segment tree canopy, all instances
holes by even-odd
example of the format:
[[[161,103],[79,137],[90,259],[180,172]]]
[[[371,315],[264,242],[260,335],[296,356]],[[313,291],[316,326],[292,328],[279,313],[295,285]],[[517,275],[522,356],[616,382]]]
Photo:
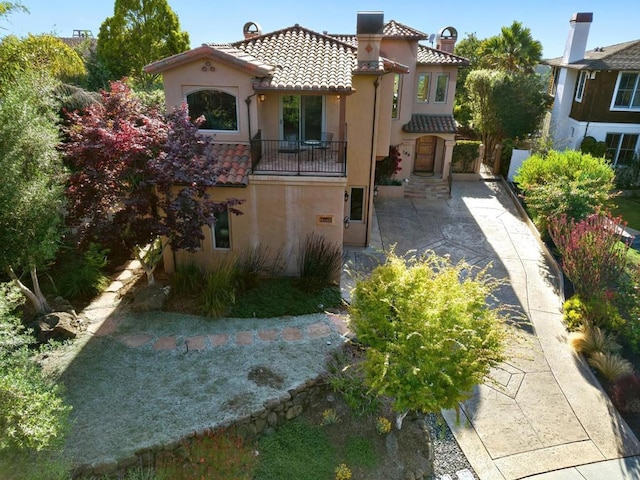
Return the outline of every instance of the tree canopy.
[[[0,42],[0,63],[2,67],[0,71],[0,90],[5,85],[15,82],[18,74],[28,70],[45,71],[50,75],[64,82],[76,82],[86,74],[84,63],[79,54],[57,37],[48,34],[34,35],[30,34],[24,38],[19,38],[13,35],[5,36]]]
[[[499,283],[490,277],[485,270],[476,269],[463,262],[453,265],[446,259],[432,254],[421,258],[403,259],[392,252],[385,263],[374,270],[369,278],[356,282],[351,309],[351,325],[357,338],[366,348],[365,381],[372,390],[381,395],[386,395],[394,399],[393,407],[401,419],[406,411],[412,409],[427,412],[436,412],[443,408],[457,408],[458,402],[467,398],[476,384],[480,383],[490,368],[502,359],[504,330],[501,324],[499,309],[489,306],[490,295]]]
[[[214,203],[210,198],[208,189],[214,186],[221,169],[218,159],[212,152],[210,138],[200,134],[196,125],[190,121],[185,104],[166,118],[155,109],[145,107],[124,82],[113,82],[110,91],[102,91],[102,102],[90,105],[85,111],[70,113],[69,140],[65,145],[66,157],[73,170],[67,191],[69,202],[69,221],[80,228],[80,240],[118,242],[137,253],[149,244],[154,245],[161,235],[175,249],[196,250],[204,238],[202,227],[215,223],[215,213],[229,208],[232,213],[241,214],[234,207],[242,202],[236,198]],[[152,283],[153,264],[144,263]]]
[[[25,295],[32,301],[37,311],[44,312],[48,310],[48,305],[38,286],[36,270],[55,256],[61,235],[64,173],[60,156],[57,149],[60,140],[53,94],[55,82],[44,73],[24,72],[16,76],[16,81],[6,88],[0,106],[0,169],[4,174],[3,185],[0,191],[0,265],[20,287]],[[34,291],[26,287],[19,279],[22,272],[31,272]]]
[[[185,51],[190,47],[188,33],[180,30],[178,17],[168,4],[167,0],[115,0],[114,15],[105,19],[100,28],[97,45],[97,59],[108,71],[111,79],[116,80],[128,75],[146,84],[152,83],[153,78],[143,72],[143,67],[151,62]]]
[[[530,28],[523,27],[522,22],[514,21],[511,26],[503,26],[499,35],[491,37],[483,41],[480,46],[479,56],[482,62],[482,66],[512,72],[533,73],[536,66],[540,63],[542,56],[542,44],[538,41],[533,39]]]

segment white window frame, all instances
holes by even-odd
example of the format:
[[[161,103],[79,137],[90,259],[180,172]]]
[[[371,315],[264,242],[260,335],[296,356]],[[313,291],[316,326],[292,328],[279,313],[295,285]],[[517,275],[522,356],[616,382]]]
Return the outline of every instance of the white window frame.
[[[429,103],[430,92],[431,86],[431,73],[423,73],[418,75],[416,85],[416,103],[425,104]],[[420,87],[421,81],[424,77],[426,84],[426,91],[421,93],[424,93],[424,99],[420,99],[420,92],[421,94]]]
[[[581,71],[576,84],[576,90],[574,98],[576,102],[582,102],[582,100],[584,95],[584,91],[586,87],[586,82],[589,77],[588,71]]]
[[[449,74],[447,73],[441,73],[437,75],[435,86],[434,101],[434,103],[447,103],[448,92],[449,82]],[[438,86],[441,78],[445,78],[444,100],[438,100]]]
[[[637,154],[640,141],[640,134],[636,133],[609,132],[607,132],[605,136],[605,140],[610,135],[619,135],[618,141],[615,147],[615,154],[612,160],[612,166],[616,167],[618,163],[621,150],[626,136],[636,136],[636,142],[634,150]],[[607,147],[607,151],[609,151],[611,147]],[[624,151],[632,151],[627,149]]]
[[[216,244],[216,227],[218,224],[218,220],[217,215],[224,212],[216,212],[216,223],[211,226],[212,240],[212,246],[214,251],[230,251],[232,248],[232,234],[231,221],[231,217],[230,213],[228,209],[224,210],[227,215],[228,230],[229,246],[227,247],[218,247]]]
[[[633,106],[636,96],[640,96],[640,72],[632,71],[620,71],[617,78],[616,85],[614,90],[610,107],[610,110],[615,111],[640,111],[640,99],[638,99],[638,104],[635,106]],[[629,103],[629,106],[624,106],[616,105],[616,99],[618,95],[619,91],[620,84],[622,77],[626,74],[635,75],[635,82]]]
[[[184,94],[184,101],[187,105],[188,109],[188,95],[203,91],[214,91],[224,93],[235,98],[236,128],[235,130],[221,130],[213,129],[199,128],[200,132],[209,133],[234,134],[240,133],[240,116],[239,97],[237,91],[222,87],[214,87],[209,86],[205,87],[196,87],[191,89]],[[193,120],[196,119],[189,113]]]

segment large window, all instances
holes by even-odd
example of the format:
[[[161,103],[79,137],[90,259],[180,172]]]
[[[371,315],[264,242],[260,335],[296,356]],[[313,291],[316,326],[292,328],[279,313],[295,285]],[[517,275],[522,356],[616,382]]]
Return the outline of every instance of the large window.
[[[618,78],[611,108],[616,110],[621,109],[640,110],[640,74],[636,72],[620,72]]]
[[[392,114],[392,119],[397,119],[399,115],[400,102],[401,82],[401,78],[402,78],[399,74],[395,74],[394,77],[393,93]]]
[[[639,134],[608,133],[606,137],[607,150],[606,155],[611,160],[613,165],[624,164],[629,162],[633,159],[638,143]]]
[[[187,101],[190,117],[194,120],[202,115],[206,120],[198,128],[206,130],[231,131],[238,131],[237,98],[230,94],[216,90],[200,90],[187,94]]]
[[[365,187],[352,187],[350,197],[350,213],[349,217],[351,222],[360,222],[364,221],[364,197]]]
[[[447,94],[449,77],[448,74],[439,74],[437,78],[436,86],[435,99],[434,99],[436,103],[445,103],[447,100]]]
[[[421,74],[418,76],[417,89],[417,93],[416,98],[417,102],[428,103],[429,99],[430,75],[426,74]]]
[[[315,95],[286,95],[282,97],[281,106],[282,139],[307,140],[321,140],[324,113],[323,104],[323,97]]]
[[[231,248],[231,240],[230,231],[229,214],[227,209],[223,210],[224,211],[214,213],[216,221],[213,227],[213,249],[222,249],[227,250]]]
[[[577,102],[581,102],[583,97],[585,87],[587,78],[588,78],[588,74],[586,71],[582,71],[579,76],[576,87],[575,97],[575,101]]]

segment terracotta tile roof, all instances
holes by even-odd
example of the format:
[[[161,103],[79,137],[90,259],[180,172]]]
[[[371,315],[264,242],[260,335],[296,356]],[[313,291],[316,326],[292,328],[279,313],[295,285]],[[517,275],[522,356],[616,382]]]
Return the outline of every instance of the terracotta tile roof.
[[[411,121],[403,126],[403,131],[407,133],[457,133],[456,124],[453,115],[439,115],[413,114]]]
[[[164,71],[201,58],[216,59],[250,71],[257,75],[269,75],[274,69],[274,67],[257,58],[253,57],[245,52],[227,44],[204,44],[199,47],[162,59],[144,67],[145,73],[159,73]]]
[[[217,176],[216,183],[217,186],[248,186],[248,176],[251,172],[251,156],[250,145],[243,144],[221,143],[215,143],[212,147],[212,153],[218,156],[218,160],[219,164],[222,169],[222,173]]]
[[[627,42],[598,48],[585,52],[585,58],[564,65],[561,57],[546,60],[542,62],[551,66],[565,66],[569,68],[581,70],[640,70],[640,40],[636,40]]]
[[[402,24],[393,20],[391,20],[383,26],[383,34],[385,37],[398,38],[412,39],[417,40],[428,40],[428,35],[422,32]]]
[[[417,65],[443,65],[464,66],[468,66],[470,62],[466,58],[422,45],[418,45],[417,60]]]
[[[309,30],[298,25],[231,44],[233,47],[274,67],[272,74],[257,81],[253,86],[257,89],[318,90],[350,91],[352,87],[351,75],[356,66],[357,51],[352,46],[332,37]]]

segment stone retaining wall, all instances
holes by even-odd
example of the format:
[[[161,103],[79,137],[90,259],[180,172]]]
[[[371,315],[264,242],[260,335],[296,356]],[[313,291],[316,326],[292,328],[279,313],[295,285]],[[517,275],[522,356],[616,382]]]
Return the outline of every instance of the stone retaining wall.
[[[262,434],[271,433],[280,425],[301,415],[308,406],[320,400],[321,396],[330,391],[328,386],[320,377],[308,381],[294,389],[285,392],[278,397],[266,401],[260,409],[231,421],[193,432],[171,443],[159,445],[137,451],[134,456],[104,464],[83,466],[78,468],[74,473],[74,479],[83,476],[113,474],[120,473],[128,468],[136,466],[148,467],[153,466],[157,455],[164,452],[170,452],[180,448],[185,440],[206,435],[224,429],[235,428],[239,436],[244,439],[254,439]]]

